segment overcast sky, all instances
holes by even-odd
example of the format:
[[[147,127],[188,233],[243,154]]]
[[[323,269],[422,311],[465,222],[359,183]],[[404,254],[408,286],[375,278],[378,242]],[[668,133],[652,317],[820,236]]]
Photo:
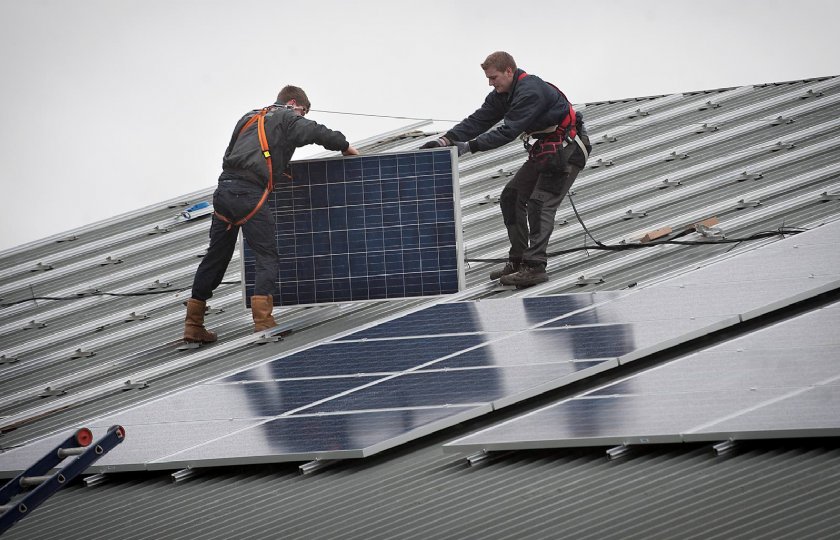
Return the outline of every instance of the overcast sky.
[[[215,185],[220,171],[221,158],[236,121],[245,111],[272,103],[280,87],[291,83],[305,88],[315,109],[309,117],[345,134],[352,142],[407,125],[415,121],[335,114],[321,111],[459,120],[479,106],[489,89],[479,65],[492,50],[508,50],[524,69],[556,84],[576,103],[840,75],[836,38],[840,4],[835,0],[653,0],[573,2],[353,0],[288,2],[277,0],[0,0],[0,180],[3,194],[0,215],[0,251]],[[298,151],[297,159],[322,150],[311,146]]]

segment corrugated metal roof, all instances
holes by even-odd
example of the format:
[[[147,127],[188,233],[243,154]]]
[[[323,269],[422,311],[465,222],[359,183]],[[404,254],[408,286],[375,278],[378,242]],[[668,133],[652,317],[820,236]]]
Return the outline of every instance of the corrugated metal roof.
[[[605,463],[596,452],[527,454],[472,470],[453,457],[439,454],[440,437],[430,437],[399,451],[303,479],[289,467],[258,467],[237,472],[220,470],[182,486],[171,486],[165,476],[128,477],[103,488],[70,487],[8,533],[10,538],[51,535],[81,518],[97,536],[258,537],[262,536],[309,537],[492,537],[599,536],[750,535],[747,530],[818,537],[840,532],[837,519],[825,510],[838,503],[827,470],[838,461],[837,445],[756,448],[724,460],[709,459],[701,449],[652,450],[622,464]],[[177,351],[187,290],[207,240],[208,219],[176,224],[173,218],[185,206],[211,197],[211,188],[1,253],[0,296],[2,303],[22,302],[0,310],[0,422],[6,426],[0,444],[6,448],[244,366],[259,362],[429,302],[416,300],[290,309],[277,318],[296,330],[282,342],[257,347],[250,342],[251,316],[242,308],[237,260],[210,304],[223,312],[208,315],[208,325],[221,333],[221,344],[193,351]],[[633,242],[646,233],[669,225],[675,229],[714,215],[729,238],[782,227],[811,227],[840,218],[840,133],[840,76],[581,105],[596,148],[589,165],[574,185],[574,201],[592,235],[606,243]],[[549,283],[521,291],[501,288],[487,279],[491,264],[470,263],[463,300],[618,288],[653,282],[773,240],[699,247],[670,246],[614,252],[579,251],[551,259]],[[525,157],[521,144],[513,143],[495,151],[465,157],[460,164],[465,245],[468,259],[504,258],[508,246],[498,207],[492,201]],[[549,250],[557,251],[593,245],[565,202]],[[426,136],[415,125],[361,145],[364,152],[415,149]],[[127,380],[149,382],[149,388],[122,390]],[[32,297],[77,297],[71,300],[24,301]],[[578,285],[579,276],[603,278],[601,282]],[[67,394],[40,398],[46,387]],[[150,293],[152,287],[166,292],[149,296],[107,296]],[[714,513],[725,526],[716,529],[707,514]],[[742,464],[736,469],[719,470],[735,460]],[[738,500],[746,501],[743,513],[734,509]]]

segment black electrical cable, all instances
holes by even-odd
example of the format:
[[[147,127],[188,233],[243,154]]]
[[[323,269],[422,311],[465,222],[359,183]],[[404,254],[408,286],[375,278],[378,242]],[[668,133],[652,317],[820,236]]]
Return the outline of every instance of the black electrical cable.
[[[575,206],[571,194],[567,194],[575,215],[585,232],[596,245],[592,246],[583,246],[547,253],[547,257],[554,257],[580,251],[598,250],[613,251],[621,251],[668,245],[698,246],[719,245],[733,243],[739,243],[777,236],[791,235],[805,232],[806,229],[781,227],[773,231],[760,231],[747,237],[737,238],[721,238],[705,241],[675,240],[661,240],[635,244],[628,244],[608,245],[598,241],[586,226]],[[504,263],[508,262],[508,258],[479,259],[475,258],[466,258],[464,262]]]
[[[78,299],[96,296],[125,297],[138,297],[158,294],[177,293],[188,290],[192,287],[173,288],[169,288],[161,290],[153,290],[129,293],[117,293],[98,291],[93,291],[81,293],[75,295],[62,297],[42,296],[31,296],[28,298],[6,303],[0,303],[0,308],[10,307],[32,301],[42,300],[57,301],[77,300]],[[222,281],[220,285],[231,285],[240,284],[242,281]]]

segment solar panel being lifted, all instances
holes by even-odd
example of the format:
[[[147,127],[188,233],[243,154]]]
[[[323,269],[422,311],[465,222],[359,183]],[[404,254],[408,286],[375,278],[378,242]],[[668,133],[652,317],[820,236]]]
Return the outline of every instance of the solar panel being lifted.
[[[277,184],[267,203],[275,217],[280,265],[274,304],[280,306],[441,295],[458,292],[464,285],[457,160],[452,149],[433,150],[292,162],[290,181]],[[246,305],[253,293],[255,274],[255,256],[243,240],[242,271],[245,285]]]

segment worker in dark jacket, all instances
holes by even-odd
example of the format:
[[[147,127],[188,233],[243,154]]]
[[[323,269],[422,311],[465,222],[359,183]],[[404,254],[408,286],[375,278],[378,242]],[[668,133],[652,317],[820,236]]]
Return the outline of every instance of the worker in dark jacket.
[[[358,151],[350,145],[343,134],[304,118],[311,105],[304,91],[298,87],[286,86],[280,92],[275,103],[265,109],[252,111],[241,118],[235,128],[223,160],[223,171],[213,198],[214,214],[210,230],[210,245],[195,274],[191,297],[187,304],[184,340],[190,342],[214,342],[218,337],[204,328],[205,303],[222,280],[234,251],[239,229],[255,255],[255,285],[251,303],[253,319],[257,333],[277,325],[273,317],[273,295],[278,272],[278,256],[275,237],[275,219],[265,201],[274,183],[279,183],[296,148],[315,143],[329,150],[339,150],[345,155],[358,155]]]
[[[521,136],[530,150],[528,159],[502,191],[500,205],[510,244],[508,262],[504,267],[491,272],[490,279],[499,279],[502,284],[526,287],[547,281],[547,249],[557,209],[584,165],[591,148],[580,113],[576,113],[564,94],[551,84],[518,68],[512,56],[504,51],[491,53],[481,66],[493,90],[487,97],[481,107],[438,139],[424,144],[421,148],[457,145],[459,155],[498,148]],[[534,146],[527,142],[531,136],[536,139]],[[502,124],[495,129],[490,129],[501,120]]]

